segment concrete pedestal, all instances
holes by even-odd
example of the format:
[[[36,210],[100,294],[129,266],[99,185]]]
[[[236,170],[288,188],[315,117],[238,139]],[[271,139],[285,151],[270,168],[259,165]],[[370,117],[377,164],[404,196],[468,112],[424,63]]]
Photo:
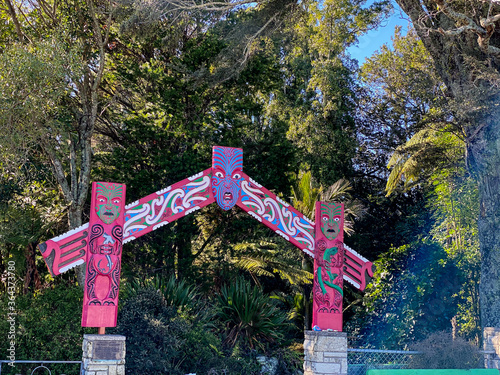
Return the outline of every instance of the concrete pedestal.
[[[304,367],[304,375],[347,375],[348,368],[347,361],[347,334],[343,332],[313,331],[305,331],[304,352],[305,356]]]
[[[85,334],[83,342],[83,375],[125,375],[125,355],[126,351],[125,342],[125,336],[115,335],[89,335]]]
[[[483,332],[483,348],[485,355],[485,367],[493,369],[500,369],[500,328],[492,327],[484,327]]]

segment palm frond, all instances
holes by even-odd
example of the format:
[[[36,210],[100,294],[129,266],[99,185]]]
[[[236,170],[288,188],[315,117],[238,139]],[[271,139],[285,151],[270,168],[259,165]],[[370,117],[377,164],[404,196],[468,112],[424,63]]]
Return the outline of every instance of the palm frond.
[[[344,201],[352,198],[350,192],[352,189],[350,182],[344,179],[340,179],[327,188],[320,196],[320,201]]]

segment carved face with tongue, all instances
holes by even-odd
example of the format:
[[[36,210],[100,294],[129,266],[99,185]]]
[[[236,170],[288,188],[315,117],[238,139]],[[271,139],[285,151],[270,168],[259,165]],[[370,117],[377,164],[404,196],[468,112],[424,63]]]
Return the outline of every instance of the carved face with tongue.
[[[214,146],[213,151],[212,178],[212,192],[217,203],[222,209],[227,210],[231,209],[239,199],[241,187],[241,183],[243,179],[241,172],[242,172],[243,153],[241,149],[225,147]]]
[[[320,223],[322,232],[328,240],[334,240],[340,233],[343,228],[343,222],[342,207],[340,204],[330,203],[322,203],[321,206]]]

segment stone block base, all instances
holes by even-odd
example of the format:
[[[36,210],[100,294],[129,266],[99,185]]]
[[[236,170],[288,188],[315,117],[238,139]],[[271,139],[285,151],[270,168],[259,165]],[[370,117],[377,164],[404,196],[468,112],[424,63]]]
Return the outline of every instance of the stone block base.
[[[304,367],[304,375],[347,375],[347,337],[346,333],[342,332],[314,331],[305,331],[304,352],[305,356]]]
[[[89,335],[85,334],[83,342],[83,375],[125,375],[125,355],[126,351],[125,342],[125,337],[118,335]]]
[[[485,368],[496,369],[500,369],[500,328],[492,327],[483,327],[483,348],[485,356]]]

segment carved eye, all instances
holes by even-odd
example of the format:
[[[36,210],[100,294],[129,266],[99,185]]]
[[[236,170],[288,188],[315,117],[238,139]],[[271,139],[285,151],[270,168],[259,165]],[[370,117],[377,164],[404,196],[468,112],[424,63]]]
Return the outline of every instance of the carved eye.
[[[242,177],[241,176],[239,173],[235,173],[233,176],[234,179],[238,179]]]
[[[98,198],[98,202],[104,203],[107,201],[103,198]]]
[[[335,216],[334,221],[338,221],[336,222],[340,221],[340,218],[338,217],[336,217]]]
[[[223,178],[224,176],[222,172],[216,172],[215,175],[216,176],[220,178]]]
[[[119,204],[120,203],[120,199],[113,199],[112,203],[113,202],[115,204]]]
[[[328,221],[328,216],[323,216],[322,220],[326,222]]]

